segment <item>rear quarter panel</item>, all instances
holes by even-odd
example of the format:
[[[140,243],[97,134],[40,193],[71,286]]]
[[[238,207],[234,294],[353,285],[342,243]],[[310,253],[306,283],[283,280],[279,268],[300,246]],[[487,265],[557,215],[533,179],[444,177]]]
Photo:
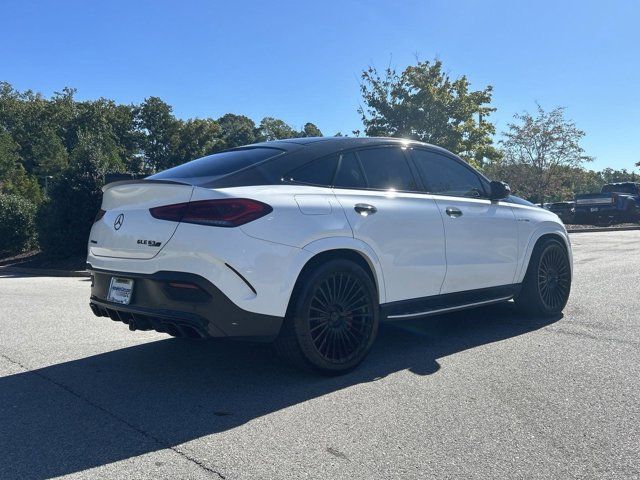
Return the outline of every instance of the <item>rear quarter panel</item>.
[[[331,189],[322,187],[287,185],[276,185],[274,186],[261,186],[226,188],[217,191],[231,196],[254,199],[270,205],[274,210],[271,214],[240,227],[244,233],[252,237],[280,244],[301,248],[310,243],[323,238],[338,237],[353,237],[353,233],[342,208]]]

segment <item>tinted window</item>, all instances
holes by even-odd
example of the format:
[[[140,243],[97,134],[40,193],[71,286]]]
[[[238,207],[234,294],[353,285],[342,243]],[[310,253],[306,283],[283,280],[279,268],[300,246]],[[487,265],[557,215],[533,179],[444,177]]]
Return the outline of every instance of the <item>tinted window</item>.
[[[200,158],[169,169],[148,177],[150,179],[202,179],[210,180],[234,172],[272,157],[282,152],[280,149],[268,148],[251,148],[246,149],[223,152]]]
[[[336,155],[330,157],[321,159],[310,163],[301,167],[286,175],[285,174],[285,179],[292,182],[324,186],[330,186],[336,169],[339,157]]]
[[[395,147],[389,148],[381,148],[362,150],[357,152],[366,176],[368,187],[378,189],[413,190],[417,190],[417,186],[415,180],[402,150]]]
[[[424,182],[427,192],[453,196],[476,197],[484,196],[484,189],[479,177],[474,171],[454,160],[430,151],[422,150],[413,150],[412,154],[416,164]]]
[[[602,193],[615,193],[636,194],[636,188],[634,184],[623,184],[617,185],[604,185],[602,188]]]
[[[339,169],[333,184],[337,187],[346,188],[366,188],[366,183],[358,161],[353,153],[342,154]]]

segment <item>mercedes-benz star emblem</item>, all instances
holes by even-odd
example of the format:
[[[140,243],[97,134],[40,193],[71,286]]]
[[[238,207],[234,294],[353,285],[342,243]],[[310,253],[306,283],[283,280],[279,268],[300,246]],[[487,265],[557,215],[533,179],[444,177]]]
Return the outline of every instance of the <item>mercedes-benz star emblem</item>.
[[[115,230],[119,230],[121,227],[124,221],[124,214],[122,213],[118,215],[114,223],[114,226]]]

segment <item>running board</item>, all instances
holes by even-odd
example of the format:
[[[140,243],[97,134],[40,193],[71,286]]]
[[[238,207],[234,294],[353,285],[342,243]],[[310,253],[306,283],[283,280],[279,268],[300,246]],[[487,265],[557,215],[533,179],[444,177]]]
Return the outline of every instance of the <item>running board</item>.
[[[381,305],[382,318],[389,320],[398,320],[415,318],[451,312],[498,303],[509,301],[516,295],[520,288],[521,284],[515,284],[469,291],[453,293],[389,303]]]

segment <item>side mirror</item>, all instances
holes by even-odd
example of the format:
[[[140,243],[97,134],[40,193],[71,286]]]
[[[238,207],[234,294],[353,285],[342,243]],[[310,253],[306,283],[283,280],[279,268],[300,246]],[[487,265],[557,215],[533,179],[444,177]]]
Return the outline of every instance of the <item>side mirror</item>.
[[[490,200],[500,200],[506,198],[511,194],[511,190],[508,184],[504,182],[496,181],[490,181]]]

